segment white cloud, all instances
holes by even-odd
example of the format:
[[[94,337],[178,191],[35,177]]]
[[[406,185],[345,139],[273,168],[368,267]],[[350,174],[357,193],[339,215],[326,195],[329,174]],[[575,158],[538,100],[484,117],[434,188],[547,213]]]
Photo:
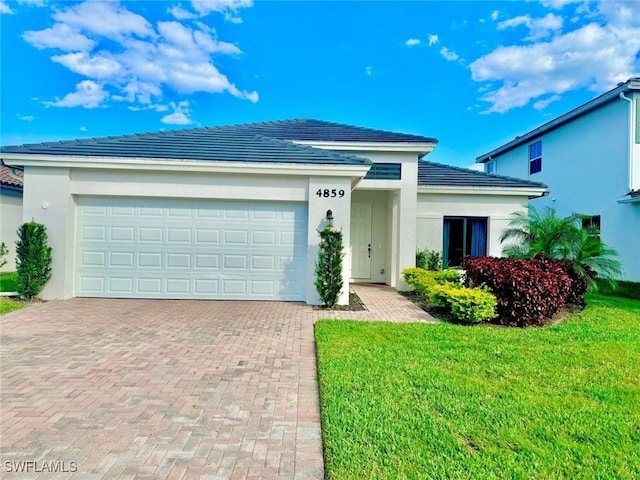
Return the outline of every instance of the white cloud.
[[[365,68],[365,72],[367,76],[372,76],[373,74],[373,66],[368,66],[366,67]]]
[[[78,52],[55,56],[51,57],[52,60],[65,66],[70,70],[90,78],[99,79],[104,79],[111,78],[118,75],[122,71],[122,67],[117,61],[113,59],[110,53],[106,52],[99,52],[93,56],[83,52]]]
[[[549,39],[534,41],[528,44],[517,44],[502,46],[472,62],[470,66],[473,80],[482,83],[482,88],[486,88],[480,99],[489,104],[486,113],[495,112],[501,113],[535,102],[538,108],[546,108],[550,99],[569,91],[585,87],[599,93],[613,87],[619,82],[640,74],[640,63],[637,58],[640,51],[640,2],[601,1],[595,10],[578,13],[583,20],[570,31],[553,30]],[[559,7],[561,2],[554,2]]]
[[[45,0],[18,0],[16,1],[20,4],[24,4],[36,6],[41,7],[45,6]]]
[[[409,38],[409,39],[405,41],[405,45],[410,47],[418,45],[421,43],[421,40],[416,38]]]
[[[153,28],[149,22],[143,17],[128,10],[115,2],[101,2],[88,1],[55,12],[52,16],[56,21],[74,28],[111,39],[118,39],[126,35],[135,35],[142,38],[154,36]]]
[[[444,58],[449,61],[455,61],[459,60],[459,56],[455,51],[451,50],[444,46],[440,49],[440,53],[443,57]]]
[[[543,110],[549,105],[554,102],[561,100],[562,97],[559,95],[552,95],[550,97],[536,101],[533,105],[533,108],[539,111]]]
[[[563,18],[550,13],[544,17],[538,18],[533,18],[528,15],[519,16],[498,23],[497,28],[499,30],[503,30],[523,25],[527,27],[530,32],[526,39],[533,41],[545,38],[562,30],[563,24]]]
[[[432,46],[438,43],[439,42],[439,38],[437,34],[429,34],[428,37],[428,45],[431,46]]]
[[[92,49],[95,44],[95,42],[80,33],[76,30],[65,24],[57,23],[53,27],[38,31],[27,31],[22,35],[25,41],[39,49],[56,48],[65,51],[87,51]]]
[[[237,14],[239,9],[253,7],[253,0],[192,0],[191,4],[195,11],[202,17],[206,16],[213,12],[217,12],[224,15],[225,19],[233,23],[242,23],[242,19]]]
[[[191,19],[199,17],[194,13],[190,12],[182,8],[181,4],[171,7],[166,11],[179,20]]]
[[[548,8],[559,9],[557,10],[561,9],[567,5],[577,3],[581,3],[585,1],[586,0],[541,0],[542,5]]]
[[[19,118],[24,121],[29,122],[33,121],[36,118],[32,115],[18,115]]]
[[[80,131],[85,132],[87,131],[87,127],[85,126],[81,126],[80,129]]]
[[[175,102],[170,102],[170,108],[173,108],[173,113],[165,116],[160,120],[165,124],[188,125],[194,122],[188,117],[191,115],[190,105],[188,101],[182,101],[176,104]]]
[[[76,107],[80,106],[86,108],[95,108],[99,106],[108,98],[109,94],[103,90],[102,86],[95,82],[88,80],[84,80],[76,85],[76,91],[68,94],[61,99],[51,102],[45,102],[45,106],[68,107]]]
[[[493,10],[490,15],[490,16],[493,21],[496,21],[500,14],[498,10]]]
[[[241,51],[235,44],[218,40],[216,30],[201,22],[187,24],[176,21],[162,21],[152,25],[143,17],[114,2],[88,2],[54,11],[52,18],[57,21],[52,27],[39,31],[24,32],[25,40],[39,48],[52,48],[69,52],[51,56],[53,61],[86,78],[89,83],[81,82],[83,90],[76,90],[63,98],[45,104],[52,106],[81,106],[94,105],[97,101],[81,101],[80,98],[96,98],[100,97],[98,104],[108,101],[126,102],[136,109],[146,109],[159,104],[166,89],[186,95],[197,92],[226,93],[256,103],[259,99],[258,92],[241,90],[219,71],[215,57],[222,55],[241,55]],[[100,87],[90,92],[87,85]]]
[[[15,13],[11,9],[5,2],[4,0],[0,0],[0,14],[11,14]]]

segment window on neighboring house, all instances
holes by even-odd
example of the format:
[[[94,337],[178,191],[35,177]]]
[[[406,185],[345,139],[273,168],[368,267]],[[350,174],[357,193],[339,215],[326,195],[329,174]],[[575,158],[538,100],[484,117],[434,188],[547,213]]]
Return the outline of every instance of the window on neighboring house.
[[[462,260],[467,256],[475,257],[487,255],[487,218],[473,217],[444,217],[443,232],[443,250],[444,254],[443,262],[445,267],[458,266],[462,265]]]
[[[542,171],[542,145],[541,140],[529,145],[529,175],[534,174]]]
[[[586,216],[582,218],[582,225],[583,229],[594,229],[599,237],[601,230],[601,215],[595,215],[593,216]]]
[[[492,174],[496,174],[496,165],[495,161],[492,161],[485,164],[485,173]]]

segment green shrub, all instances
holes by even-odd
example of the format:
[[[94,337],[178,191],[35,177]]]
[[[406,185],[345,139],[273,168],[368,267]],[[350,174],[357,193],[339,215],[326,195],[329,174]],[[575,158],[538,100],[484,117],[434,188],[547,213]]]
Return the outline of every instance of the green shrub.
[[[7,263],[6,257],[9,252],[9,251],[4,242],[0,242],[0,268],[4,267]]]
[[[426,249],[422,250],[418,250],[416,253],[416,268],[424,269],[430,271],[438,271],[442,269],[442,258],[440,253],[436,251],[433,251]]]
[[[343,238],[342,232],[333,229],[329,227],[325,227],[322,231],[319,232],[321,239],[318,257],[315,268],[316,279],[315,284],[318,293],[326,306],[332,308],[336,303],[343,286],[342,269],[342,260],[344,255]]]
[[[427,298],[429,298],[429,290],[434,286],[438,284],[443,284],[449,282],[460,283],[460,274],[457,270],[449,269],[438,271],[430,271],[417,267],[415,268],[406,268],[402,273],[406,282],[413,287],[415,291]]]
[[[421,268],[414,267],[416,268],[408,268],[403,270],[402,273],[406,282],[413,287],[416,292],[426,297],[428,296],[430,287],[437,284],[433,277],[433,273]]]
[[[459,270],[448,268],[449,269],[442,270],[434,273],[434,279],[438,284],[442,284],[446,282],[457,283],[459,284],[461,280],[461,275]]]
[[[23,298],[31,299],[37,296],[51,276],[52,250],[47,244],[46,226],[32,221],[20,226],[17,232],[18,236],[18,241],[16,241],[16,265],[19,278],[18,292]]]
[[[640,300],[640,282],[623,281],[619,280],[612,283],[612,282],[605,279],[600,279],[596,278],[595,281],[597,288],[596,292],[600,294],[625,298]]]
[[[464,323],[473,324],[493,319],[496,315],[495,309],[497,304],[496,297],[489,292],[485,290],[477,288],[468,288],[448,282],[443,284],[433,286],[430,290],[430,299],[433,304],[439,307],[448,309],[454,318]]]
[[[435,251],[425,250],[426,258],[426,269],[430,271],[437,271],[442,270],[443,266],[442,257],[440,252]]]

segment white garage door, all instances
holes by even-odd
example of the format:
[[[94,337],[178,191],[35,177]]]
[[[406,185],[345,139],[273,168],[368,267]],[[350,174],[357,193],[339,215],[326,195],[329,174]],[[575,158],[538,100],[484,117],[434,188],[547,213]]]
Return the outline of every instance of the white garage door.
[[[79,197],[76,248],[76,296],[132,298],[304,300],[307,239],[307,204],[278,202],[236,202],[196,200],[89,197]]]

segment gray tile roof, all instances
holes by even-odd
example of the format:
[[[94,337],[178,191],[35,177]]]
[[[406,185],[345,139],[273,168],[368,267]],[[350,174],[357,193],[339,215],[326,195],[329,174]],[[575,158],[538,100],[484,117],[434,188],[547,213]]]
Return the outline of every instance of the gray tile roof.
[[[320,164],[369,165],[371,161],[359,157],[298,145],[291,141],[337,141],[424,143],[437,141],[427,137],[390,132],[315,120],[289,120],[149,133],[2,147],[0,153],[57,155],[61,156],[146,158],[206,161],[225,161]]]
[[[495,187],[548,188],[545,184],[537,182],[510,177],[491,174],[463,168],[435,163],[426,161],[421,161],[418,165],[418,185],[423,186],[451,186],[474,187]]]

